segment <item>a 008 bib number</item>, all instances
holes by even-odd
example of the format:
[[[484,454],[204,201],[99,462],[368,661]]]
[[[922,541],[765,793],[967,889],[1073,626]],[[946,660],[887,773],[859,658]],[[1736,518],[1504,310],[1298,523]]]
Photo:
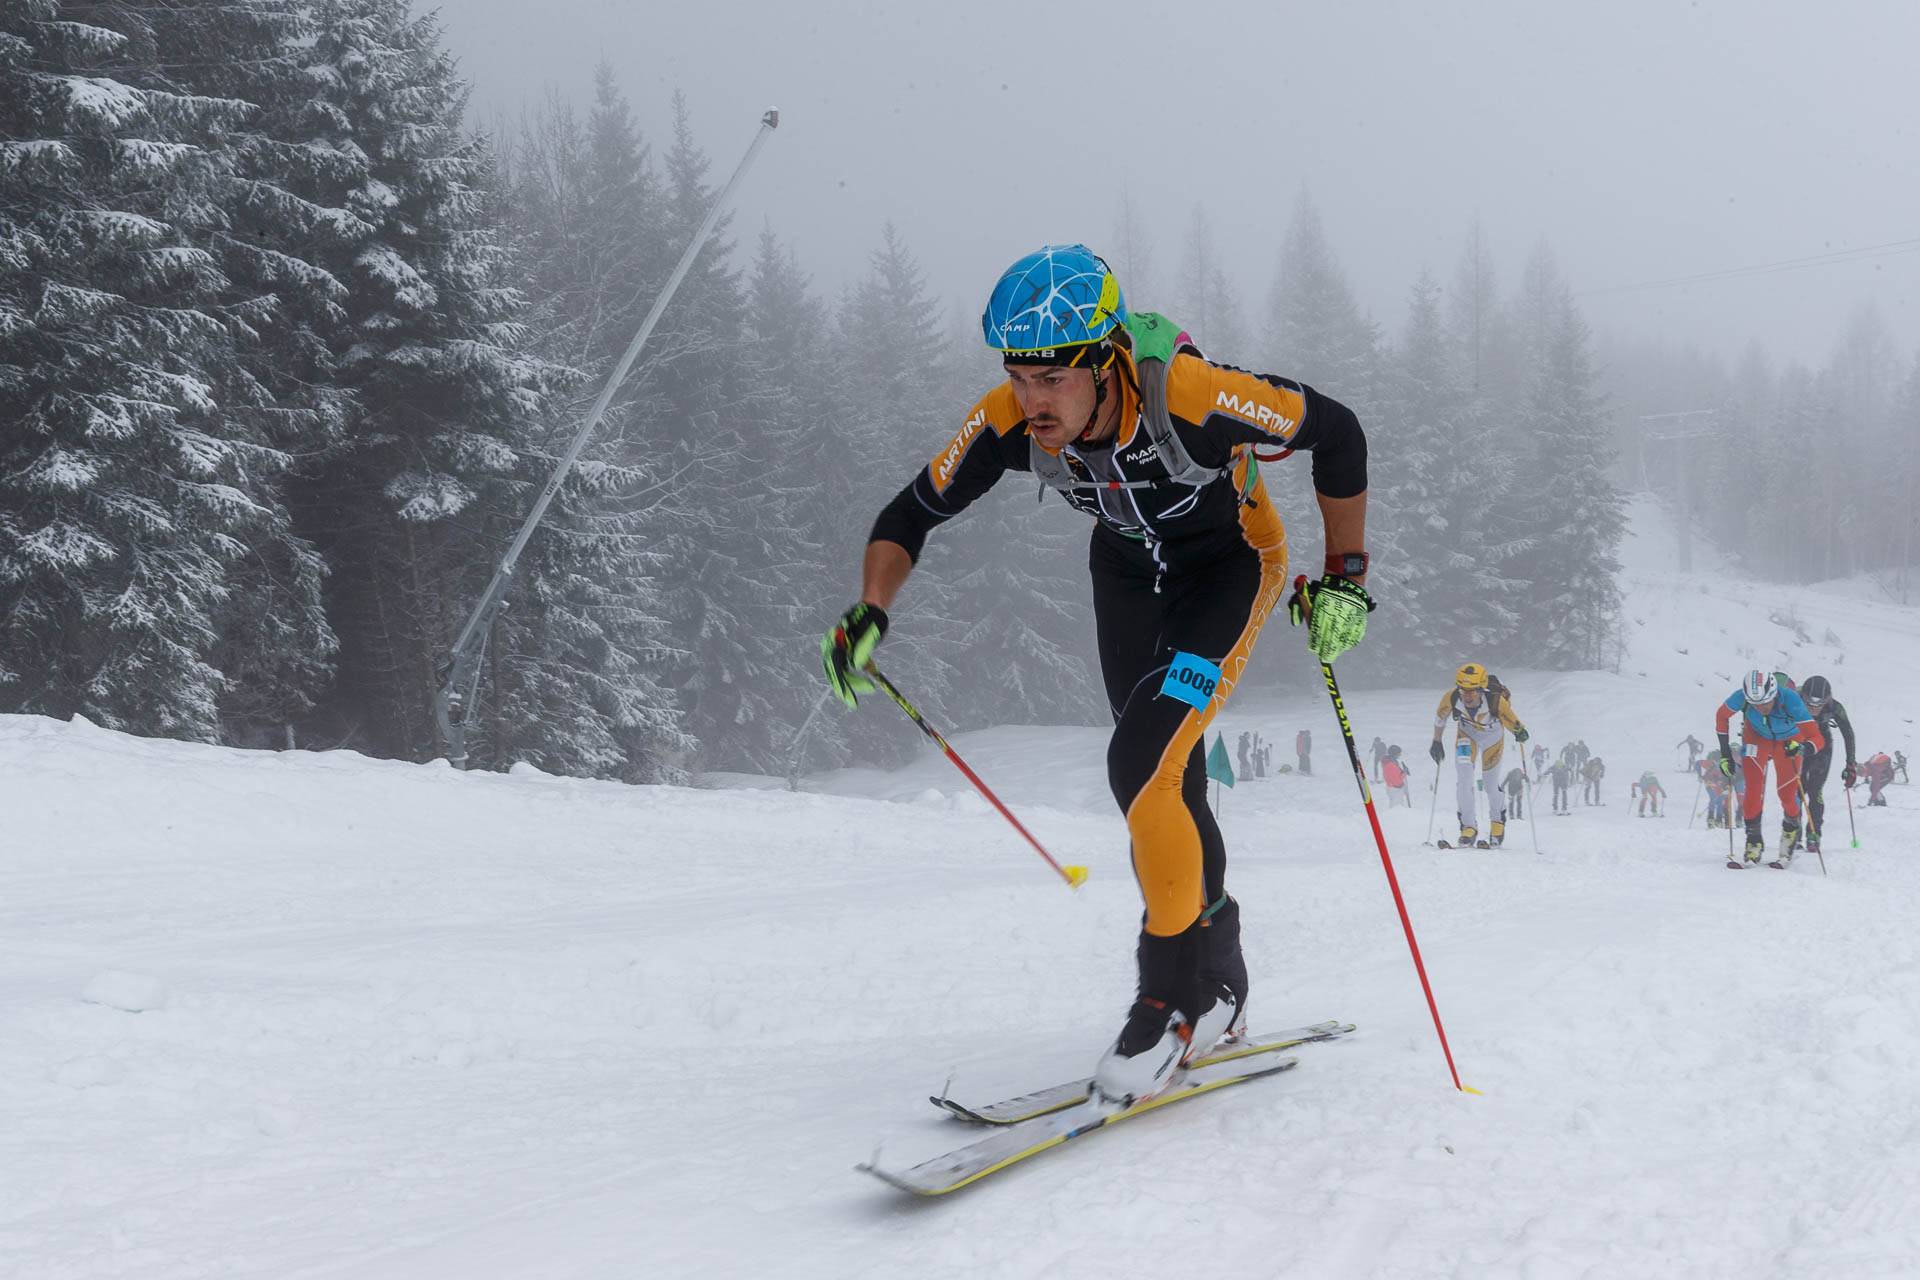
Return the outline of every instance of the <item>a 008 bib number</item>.
[[[1200,656],[1185,652],[1178,652],[1170,665],[1160,690],[1162,694],[1183,701],[1196,708],[1204,708],[1210,701],[1221,679],[1221,670],[1217,665]]]

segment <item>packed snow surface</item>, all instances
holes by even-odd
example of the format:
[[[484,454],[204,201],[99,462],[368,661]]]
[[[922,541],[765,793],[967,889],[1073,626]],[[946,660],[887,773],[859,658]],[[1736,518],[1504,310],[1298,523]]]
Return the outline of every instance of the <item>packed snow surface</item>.
[[[0,1275],[17,1279],[428,1278],[1114,1276],[1162,1273],[1275,1277],[1897,1277],[1920,1273],[1920,793],[1898,784],[1871,810],[1830,784],[1826,864],[1729,872],[1726,834],[1688,820],[1695,791],[1675,742],[1710,735],[1712,709],[1750,664],[1829,674],[1870,752],[1910,748],[1917,697],[1906,679],[1920,620],[1865,580],[1800,590],[1742,581],[1715,562],[1676,574],[1670,528],[1641,508],[1626,555],[1628,653],[1617,674],[1501,672],[1537,742],[1582,738],[1609,763],[1603,805],[1517,823],[1499,852],[1428,849],[1431,713],[1451,670],[1407,672],[1410,688],[1349,698],[1355,731],[1400,743],[1417,763],[1414,805],[1380,812],[1465,1092],[1454,1090],[1316,670],[1283,627],[1261,659],[1297,669],[1296,695],[1235,700],[1218,727],[1262,732],[1286,765],[1296,729],[1314,729],[1314,770],[1245,781],[1220,799],[1252,974],[1255,1029],[1340,1017],[1361,1027],[1345,1041],[1301,1048],[1299,1070],[1146,1116],[937,1201],[912,1201],[852,1168],[875,1152],[910,1162],[967,1136],[924,1101],[950,1079],[956,1096],[986,1100],[1085,1073],[1125,1012],[1139,907],[1095,729],[1007,728],[960,736],[954,744],[1060,859],[1093,868],[1085,888],[1069,892],[936,752],[898,772],[853,771],[776,787],[647,788],[378,762],[343,753],[251,753],[124,737],[85,724],[0,716]],[[1626,791],[1649,768],[1672,792],[1666,817],[1636,817]],[[1449,835],[1450,779],[1432,834]]]

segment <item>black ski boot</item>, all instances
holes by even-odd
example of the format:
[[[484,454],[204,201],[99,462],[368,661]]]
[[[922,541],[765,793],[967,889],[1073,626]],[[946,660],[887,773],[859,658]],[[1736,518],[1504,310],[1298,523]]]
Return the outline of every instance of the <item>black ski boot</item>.
[[[1240,922],[1238,902],[1224,893],[1189,932],[1195,934],[1197,984],[1190,1013],[1195,1054],[1207,1054],[1219,1041],[1244,1032],[1248,977],[1240,940]]]

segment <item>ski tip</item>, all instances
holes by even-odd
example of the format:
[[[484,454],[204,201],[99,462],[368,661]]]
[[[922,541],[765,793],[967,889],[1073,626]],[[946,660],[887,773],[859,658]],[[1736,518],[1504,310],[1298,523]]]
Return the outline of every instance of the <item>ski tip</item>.
[[[988,1119],[962,1103],[945,1096],[929,1095],[929,1102],[952,1118],[972,1124],[988,1123]]]
[[[933,1194],[926,1189],[906,1180],[871,1162],[864,1162],[854,1166],[856,1171],[870,1175],[891,1187],[910,1194],[923,1196]]]
[[[1089,869],[1084,866],[1065,866],[1063,871],[1070,888],[1077,889],[1086,882],[1089,874]]]

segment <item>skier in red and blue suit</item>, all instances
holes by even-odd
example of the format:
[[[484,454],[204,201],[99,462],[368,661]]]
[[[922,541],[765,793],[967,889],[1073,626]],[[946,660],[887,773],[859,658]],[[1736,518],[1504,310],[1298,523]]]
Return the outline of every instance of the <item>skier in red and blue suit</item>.
[[[1776,789],[1783,811],[1779,866],[1790,863],[1800,830],[1799,756],[1823,749],[1826,740],[1798,692],[1768,672],[1749,670],[1740,687],[1716,711],[1715,725],[1721,752],[1719,767],[1729,779],[1734,775],[1733,754],[1727,733],[1734,714],[1743,714],[1741,764],[1744,783],[1743,814],[1746,828],[1745,863],[1757,865],[1765,848],[1761,830],[1767,764],[1773,763]]]

